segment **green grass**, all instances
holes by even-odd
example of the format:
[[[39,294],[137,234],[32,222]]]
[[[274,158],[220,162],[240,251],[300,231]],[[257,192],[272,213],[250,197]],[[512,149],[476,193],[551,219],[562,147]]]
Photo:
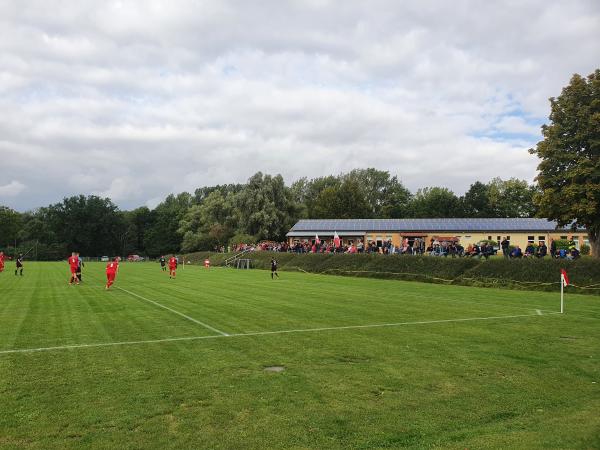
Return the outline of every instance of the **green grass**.
[[[514,291],[284,272],[273,282],[268,272],[186,267],[173,281],[154,264],[123,264],[113,291],[103,290],[103,266],[88,263],[81,286],[67,286],[68,266],[62,263],[29,263],[22,278],[8,270],[0,275],[0,448],[85,449],[170,448],[253,449],[276,448],[524,448],[600,448],[600,302],[597,297],[568,295],[566,315],[550,314],[559,308],[558,293]],[[264,372],[265,366],[284,365],[283,373]],[[222,335],[179,314],[201,322],[230,336]],[[384,324],[400,325],[358,328]]]

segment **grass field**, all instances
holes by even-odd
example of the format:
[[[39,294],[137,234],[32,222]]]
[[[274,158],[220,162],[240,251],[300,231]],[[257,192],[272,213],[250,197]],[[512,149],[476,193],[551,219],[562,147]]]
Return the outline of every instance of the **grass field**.
[[[0,448],[56,449],[138,449],[391,448],[583,448],[600,448],[600,297],[569,295],[565,315],[558,315],[559,294],[501,290],[315,275],[285,272],[273,282],[268,272],[186,267],[173,281],[153,263],[123,264],[112,292],[103,290],[103,265],[87,264],[82,286],[67,286],[67,263],[28,263],[21,279],[8,270],[0,275]],[[264,371],[269,366],[284,366],[283,372]]]

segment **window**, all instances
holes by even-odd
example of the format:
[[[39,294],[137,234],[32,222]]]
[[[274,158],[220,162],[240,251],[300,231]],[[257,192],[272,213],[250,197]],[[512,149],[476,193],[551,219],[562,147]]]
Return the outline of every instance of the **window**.
[[[488,236],[487,240],[488,239],[490,242],[492,240],[492,236]]]
[[[532,243],[534,242],[534,238],[536,237],[533,236],[528,236],[528,243]]]
[[[501,236],[497,236],[497,242],[499,245],[502,240]]]
[[[566,240],[567,238],[567,236],[560,236],[561,241],[562,240]]]

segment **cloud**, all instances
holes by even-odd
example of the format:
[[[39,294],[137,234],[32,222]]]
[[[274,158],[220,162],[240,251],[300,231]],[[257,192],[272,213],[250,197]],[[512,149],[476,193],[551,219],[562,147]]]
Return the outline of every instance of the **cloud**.
[[[26,186],[18,181],[14,180],[9,183],[5,185],[0,185],[0,200],[4,197],[8,198],[11,197],[16,197],[22,192],[26,189]]]
[[[123,208],[155,204],[168,194],[217,183],[243,182],[256,171],[282,174],[287,181],[373,166],[397,174],[410,189],[441,184],[462,193],[475,180],[486,181],[496,176],[534,179],[537,160],[526,151],[541,138],[539,128],[549,113],[548,97],[558,95],[573,73],[591,74],[600,51],[600,5],[588,0],[553,3],[537,0],[518,5],[508,0],[484,4],[463,0],[452,2],[349,1],[342,3],[322,0],[249,2],[176,0],[168,1],[55,2],[52,15],[42,0],[30,2],[27,9],[15,0],[0,5],[0,159],[4,173],[12,174],[28,187],[1,201],[21,210],[59,201],[63,196],[94,193],[112,198]]]

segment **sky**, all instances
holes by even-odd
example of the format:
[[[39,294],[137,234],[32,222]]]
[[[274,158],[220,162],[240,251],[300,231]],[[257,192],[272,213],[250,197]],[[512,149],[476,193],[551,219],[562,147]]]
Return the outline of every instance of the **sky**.
[[[446,186],[461,195],[473,181],[515,177],[533,182],[538,160],[527,151],[541,139],[540,126],[547,121],[550,97],[558,95],[574,73],[589,75],[600,65],[600,3],[596,0],[401,1],[309,0],[216,1],[190,0],[94,1],[0,0],[0,204],[23,211],[61,201],[66,196],[82,194],[109,197],[123,209],[156,205],[170,193],[191,192],[201,186],[245,181],[256,172],[282,175],[288,184],[302,177],[314,177],[370,167],[389,171],[413,191],[424,186]]]

